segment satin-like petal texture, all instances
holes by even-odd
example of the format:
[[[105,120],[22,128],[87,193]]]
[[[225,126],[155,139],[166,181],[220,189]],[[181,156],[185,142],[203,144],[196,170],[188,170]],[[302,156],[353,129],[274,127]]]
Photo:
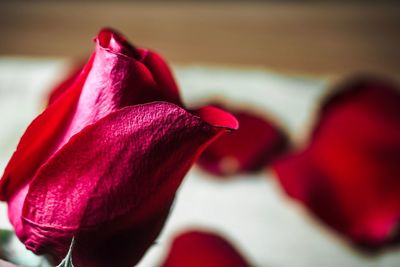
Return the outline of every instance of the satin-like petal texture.
[[[210,267],[248,267],[250,265],[238,251],[235,247],[222,237],[214,233],[195,230],[192,230],[181,234],[174,239],[168,255],[161,267],[203,267],[205,266]]]
[[[248,110],[243,109],[241,110],[229,110],[236,117],[240,124],[240,129],[219,139],[208,147],[202,154],[197,162],[200,167],[209,172],[215,175],[222,176],[227,176],[245,172],[250,172],[257,171],[264,167],[278,156],[282,154],[288,147],[288,139],[284,132],[267,119]],[[227,110],[226,106],[222,106],[223,109]]]
[[[108,29],[103,29],[96,39],[96,50],[77,77],[58,87],[47,108],[33,121],[24,134],[0,181],[0,198],[8,201],[10,219],[20,240],[31,250],[38,254],[50,254],[58,263],[65,255],[72,238],[76,239],[73,256],[76,267],[129,266],[135,264],[158,235],[168,214],[176,191],[188,169],[204,147],[229,129],[236,129],[238,124],[235,118],[227,112],[206,107],[199,110],[198,114],[204,114],[204,119],[183,109],[175,82],[165,62],[155,53],[129,45],[123,37]]]
[[[39,253],[46,253],[46,247],[51,246],[53,250],[57,248],[57,241],[70,238],[79,231],[86,230],[92,233],[94,239],[107,241],[136,225],[140,225],[156,214],[166,216],[176,191],[183,177],[204,145],[225,131],[226,129],[212,126],[175,105],[167,103],[156,102],[148,104],[124,108],[87,127],[76,135],[46,164],[41,167],[31,183],[29,192],[25,200],[23,211],[23,219],[25,235],[24,243],[32,250]],[[109,266],[99,257],[99,264],[92,265],[94,261],[82,262],[80,266]],[[132,255],[141,246],[131,238]],[[125,264],[116,265],[118,261],[109,251],[107,257],[112,260],[113,266],[123,266]],[[151,224],[145,224],[142,232],[153,231]],[[51,241],[46,235],[48,227],[54,230]],[[92,229],[104,226],[101,232]],[[61,255],[66,247],[60,247]],[[126,264],[133,263],[129,260]]]
[[[398,228],[400,220],[400,89],[391,82],[375,77],[364,76],[348,82],[338,88],[338,92],[328,100],[323,106],[311,140],[307,148],[276,163],[274,168],[282,185],[288,194],[308,206],[315,214],[332,227],[348,236],[356,244],[371,248],[377,248],[385,244],[392,243],[398,239]]]

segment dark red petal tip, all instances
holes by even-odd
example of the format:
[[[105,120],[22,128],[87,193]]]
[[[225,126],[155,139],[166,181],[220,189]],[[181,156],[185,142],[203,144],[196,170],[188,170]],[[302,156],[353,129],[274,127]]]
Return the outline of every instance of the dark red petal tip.
[[[164,267],[184,267],[188,266],[195,267],[249,267],[250,265],[238,251],[235,247],[222,237],[214,233],[195,230],[192,230],[181,234],[175,238],[173,242],[167,257],[161,266]]]
[[[111,52],[124,55],[129,56],[137,60],[141,60],[141,56],[135,47],[127,41],[125,37],[116,31],[110,28],[102,28],[95,39],[99,46],[110,51]]]
[[[235,130],[239,129],[239,123],[237,119],[231,114],[219,108],[212,106],[205,106],[193,112],[195,114],[209,124],[216,127],[222,127],[227,128],[231,130]]]

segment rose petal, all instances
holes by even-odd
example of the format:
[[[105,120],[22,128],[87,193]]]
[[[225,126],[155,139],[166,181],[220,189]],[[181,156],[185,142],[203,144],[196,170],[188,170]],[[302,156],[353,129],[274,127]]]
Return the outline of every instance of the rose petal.
[[[216,175],[225,176],[236,174],[242,172],[247,172],[256,171],[260,169],[270,162],[279,155],[286,149],[288,144],[287,139],[283,132],[266,119],[244,110],[232,111],[239,122],[240,128],[236,131],[226,135],[218,140],[208,147],[200,157],[197,163],[204,169]]]
[[[138,49],[141,54],[145,55],[141,61],[148,69],[152,74],[154,79],[158,85],[160,89],[162,96],[163,100],[181,106],[183,106],[180,96],[178,88],[172,73],[165,61],[161,56],[153,52],[148,50]]]
[[[318,216],[335,229],[345,234],[356,243],[364,246],[376,248],[389,243],[398,238],[395,232],[400,218],[400,152],[400,94],[398,88],[390,82],[375,77],[362,77],[345,85],[331,98],[324,104],[311,141],[305,152],[301,152],[296,156],[289,157],[276,164],[274,168],[285,190],[292,196],[303,202]],[[312,196],[317,193],[318,197]]]
[[[79,67],[76,67],[66,79],[61,82],[50,91],[52,92],[49,93],[47,106],[51,105],[57,99],[66,91],[72,87],[74,83],[81,73],[84,67],[84,65],[79,65]]]
[[[347,223],[346,218],[340,213],[342,209],[339,206],[337,197],[334,190],[332,190],[332,185],[329,180],[319,168],[313,164],[313,156],[309,151],[305,151],[298,154],[294,154],[283,158],[276,162],[273,166],[280,179],[280,182],[286,193],[291,197],[303,203],[317,216],[332,227],[339,231],[345,231],[344,227]]]
[[[72,236],[86,230],[90,232],[96,230],[91,236],[92,240],[108,240],[118,236],[127,237],[119,234],[127,232],[136,232],[141,226],[142,237],[131,236],[121,246],[128,243],[137,251],[142,251],[150,245],[148,240],[143,244],[136,239],[143,238],[145,232],[154,233],[149,236],[153,239],[160,230],[179,184],[194,160],[206,145],[226,131],[223,124],[214,126],[207,123],[199,117],[192,115],[176,105],[162,102],[156,102],[148,104],[128,107],[112,113],[92,125],[88,126],[77,134],[42,166],[33,179],[26,197],[22,213],[25,235],[20,237],[29,249],[39,254],[54,251],[59,252],[58,259],[65,254]],[[81,266],[110,266],[104,263],[89,263],[77,256]],[[113,260],[113,266],[126,266],[117,264],[115,255],[103,255]],[[232,122],[227,126],[237,123],[232,116]],[[130,256],[141,254],[132,252]]]
[[[94,56],[92,56],[82,72],[74,83],[73,87],[60,97],[60,99],[50,106],[31,123],[21,138],[16,150],[9,162],[0,181],[0,200],[7,200],[15,193],[17,189],[27,184],[34,174],[37,169],[49,156],[55,145],[58,141],[59,137],[63,132],[73,112],[83,85],[92,66]]]
[[[238,130],[239,128],[239,123],[236,117],[232,116],[232,114],[213,106],[205,106],[191,112],[196,115],[197,115],[203,119],[203,120],[212,125],[222,127],[226,127],[230,129]]]
[[[184,267],[188,266],[195,267],[245,267],[250,266],[235,248],[227,241],[222,237],[215,234],[199,231],[188,231],[176,237],[172,244],[169,254],[161,266],[164,267]]]

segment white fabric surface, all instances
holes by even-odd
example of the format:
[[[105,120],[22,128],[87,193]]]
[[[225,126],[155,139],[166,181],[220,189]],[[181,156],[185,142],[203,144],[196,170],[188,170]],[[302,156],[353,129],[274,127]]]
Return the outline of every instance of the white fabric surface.
[[[267,170],[257,175],[244,175],[229,181],[217,181],[195,167],[190,171],[178,193],[173,210],[168,222],[156,244],[148,252],[138,266],[155,266],[161,261],[173,236],[186,228],[203,228],[217,231],[233,242],[254,266],[289,267],[336,266],[347,267],[400,267],[400,249],[389,251],[373,257],[368,257],[351,249],[343,239],[319,223],[299,206],[285,196],[274,179],[273,174]],[[296,140],[304,139],[319,100],[326,93],[327,81],[290,77],[255,69],[244,70],[201,66],[174,67],[174,70],[185,102],[190,106],[216,96],[245,103],[260,110],[268,111],[290,134]],[[66,61],[5,58],[0,58],[0,166],[2,170],[26,127],[40,110],[47,91],[53,83],[61,78],[66,66]],[[0,228],[12,228],[7,220],[5,204],[0,203]]]

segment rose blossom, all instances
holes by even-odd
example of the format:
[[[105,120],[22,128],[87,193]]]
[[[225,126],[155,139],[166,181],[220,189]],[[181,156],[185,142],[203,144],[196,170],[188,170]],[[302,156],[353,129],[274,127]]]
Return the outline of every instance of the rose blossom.
[[[131,266],[137,263],[159,233],[168,214],[177,189],[186,173],[201,151],[212,141],[228,130],[238,128],[237,121],[229,114],[213,107],[204,107],[193,114],[183,109],[176,84],[167,65],[159,55],[148,50],[133,47],[120,35],[109,29],[102,29],[96,39],[96,49],[80,73],[57,89],[48,106],[27,128],[0,181],[0,199],[8,202],[9,218],[19,238],[27,248],[38,254],[48,254],[58,263],[65,255],[74,236],[75,242],[73,249],[73,260],[75,267],[108,266]]]
[[[333,228],[346,235],[357,244],[374,248],[390,243],[398,239],[397,229],[400,218],[400,94],[399,87],[389,81],[375,77],[364,76],[350,81],[338,88],[338,92],[327,100],[323,106],[309,144],[305,149],[276,163],[274,168],[283,187],[290,196],[302,202],[316,215]]]

